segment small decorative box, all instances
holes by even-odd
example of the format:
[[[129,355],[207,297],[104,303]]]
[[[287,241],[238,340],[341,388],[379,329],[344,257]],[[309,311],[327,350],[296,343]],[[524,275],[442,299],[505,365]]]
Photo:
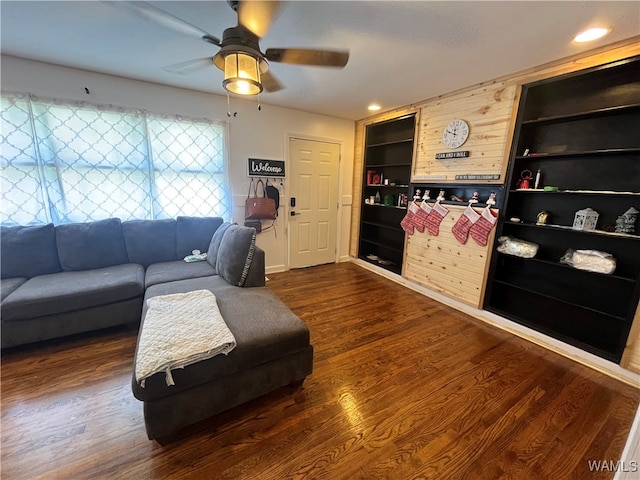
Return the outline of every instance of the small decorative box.
[[[599,213],[594,210],[590,208],[587,208],[582,210],[576,211],[573,224],[573,229],[586,231],[595,230],[598,221]]]

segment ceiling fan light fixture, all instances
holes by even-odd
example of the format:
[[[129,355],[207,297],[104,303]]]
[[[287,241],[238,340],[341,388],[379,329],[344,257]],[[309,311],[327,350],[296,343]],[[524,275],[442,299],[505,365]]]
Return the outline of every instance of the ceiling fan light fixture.
[[[224,58],[224,74],[223,87],[231,93],[242,95],[255,95],[261,93],[263,89],[260,79],[260,59],[242,52],[234,52],[227,54]]]

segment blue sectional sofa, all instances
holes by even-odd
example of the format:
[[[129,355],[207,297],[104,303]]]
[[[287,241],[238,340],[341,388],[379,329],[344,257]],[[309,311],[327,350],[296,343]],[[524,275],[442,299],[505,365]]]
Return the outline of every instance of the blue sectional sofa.
[[[237,341],[237,347],[227,355],[217,356],[175,371],[175,385],[167,385],[164,374],[159,373],[147,378],[144,386],[132,378],[133,395],[144,403],[145,425],[149,438],[165,437],[179,429],[288,384],[301,383],[312,370],[313,351],[307,327],[265,286],[265,253],[255,245],[255,230],[223,222],[221,218],[180,217],[176,219],[122,222],[116,218],[81,224],[1,227],[1,343],[3,349],[122,324],[139,325],[146,315],[146,301],[152,297],[207,289],[215,295],[220,312]],[[209,254],[206,261],[187,263],[182,259],[196,249]]]

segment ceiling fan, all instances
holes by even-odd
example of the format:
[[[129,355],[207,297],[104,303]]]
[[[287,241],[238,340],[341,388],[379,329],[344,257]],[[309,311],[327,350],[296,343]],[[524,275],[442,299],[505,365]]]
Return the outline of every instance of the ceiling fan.
[[[277,62],[301,65],[336,67],[342,68],[347,64],[350,52],[342,50],[326,50],[291,48],[269,48],[262,52],[259,44],[260,38],[266,34],[284,2],[267,0],[227,0],[228,5],[237,13],[238,21],[236,26],[225,29],[221,39],[149,3],[141,1],[108,2],[115,6],[124,7],[146,19],[179,32],[198,37],[207,42],[220,47],[215,56],[186,61],[166,67],[165,70],[177,73],[188,73],[213,64],[224,72],[223,86],[229,92],[242,95],[254,95],[263,91],[274,92],[284,88],[269,70],[269,62]]]

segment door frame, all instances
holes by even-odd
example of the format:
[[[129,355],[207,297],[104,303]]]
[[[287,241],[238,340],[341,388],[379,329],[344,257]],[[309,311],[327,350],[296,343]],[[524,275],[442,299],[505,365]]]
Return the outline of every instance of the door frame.
[[[341,256],[341,245],[343,206],[343,173],[344,139],[320,136],[291,132],[286,132],[284,141],[286,154],[285,156],[288,167],[288,171],[292,172],[292,163],[290,148],[290,140],[295,139],[335,144],[339,145],[338,174],[338,199],[336,234],[336,253],[334,263],[338,263]],[[290,218],[290,199],[291,195],[293,178],[289,172],[285,188],[285,199],[280,203],[284,205],[285,223],[285,231],[287,238],[286,270],[291,270]]]

